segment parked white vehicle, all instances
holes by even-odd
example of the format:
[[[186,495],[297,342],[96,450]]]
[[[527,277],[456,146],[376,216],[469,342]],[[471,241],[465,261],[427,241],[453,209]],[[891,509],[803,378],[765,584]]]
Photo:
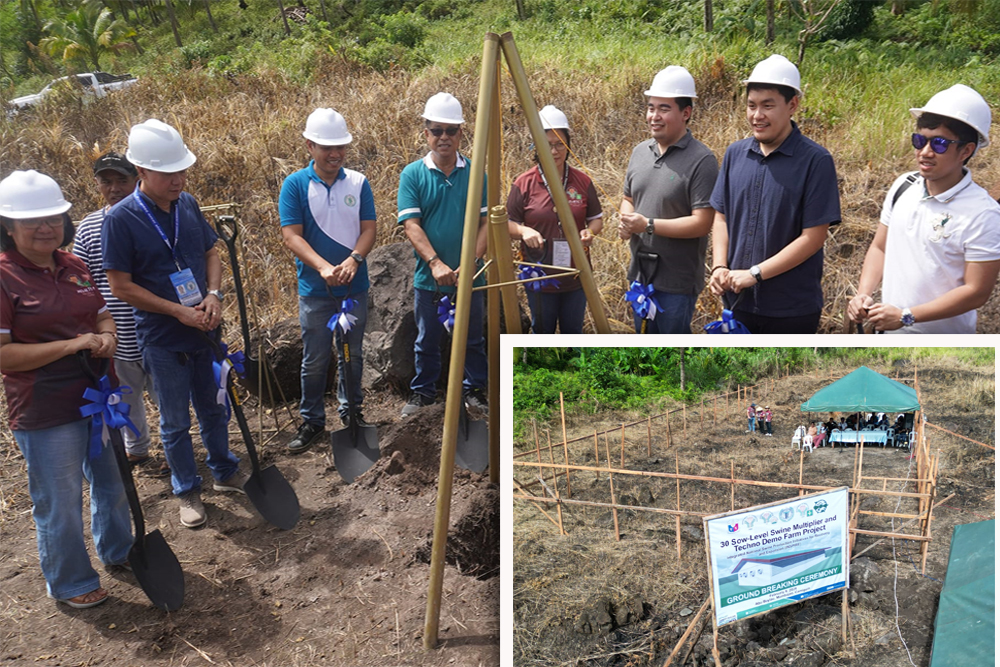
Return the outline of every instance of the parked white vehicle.
[[[64,86],[75,87],[82,92],[84,98],[98,98],[106,96],[110,92],[123,89],[135,84],[137,79],[128,74],[118,76],[102,72],[90,72],[58,78],[37,93],[12,99],[9,103],[11,112],[16,114],[18,110],[38,104],[43,99],[54,91]]]

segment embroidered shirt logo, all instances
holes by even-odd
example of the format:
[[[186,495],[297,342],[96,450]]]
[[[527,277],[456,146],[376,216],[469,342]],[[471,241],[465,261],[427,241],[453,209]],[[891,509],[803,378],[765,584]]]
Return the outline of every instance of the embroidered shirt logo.
[[[582,203],[583,199],[583,195],[578,192],[574,187],[570,187],[566,192],[568,198],[571,204],[576,203]]]
[[[357,198],[353,195],[349,194],[345,196],[344,201],[345,205],[349,207],[354,207],[357,203]]]
[[[92,288],[92,283],[74,274],[68,275],[68,281],[74,283],[77,287],[86,288]]]
[[[939,242],[943,239],[951,236],[950,228],[946,230],[946,225],[951,219],[950,215],[946,213],[942,213],[932,220],[932,233],[930,240],[935,242]]]

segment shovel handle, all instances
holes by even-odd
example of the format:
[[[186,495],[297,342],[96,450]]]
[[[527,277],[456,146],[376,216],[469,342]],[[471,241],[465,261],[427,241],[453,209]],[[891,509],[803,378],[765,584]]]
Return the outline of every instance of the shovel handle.
[[[232,248],[238,233],[238,229],[235,216],[229,215],[216,216],[216,228],[219,235],[228,246]]]
[[[859,322],[856,325],[856,333],[860,334],[864,334],[865,333],[863,323]]]

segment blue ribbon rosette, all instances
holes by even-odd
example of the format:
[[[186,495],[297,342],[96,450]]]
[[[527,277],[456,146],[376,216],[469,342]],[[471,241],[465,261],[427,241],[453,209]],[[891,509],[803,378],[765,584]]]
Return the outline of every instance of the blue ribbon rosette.
[[[731,310],[723,309],[721,320],[705,325],[704,330],[709,334],[749,334],[747,327],[735,319]]]
[[[661,309],[659,305],[653,296],[654,289],[652,285],[645,285],[637,280],[632,282],[628,290],[625,295],[626,300],[630,303],[636,315],[641,319],[654,320],[657,314]]]
[[[517,278],[522,281],[530,280],[531,282],[524,283],[526,288],[534,291],[538,291],[544,288],[557,286],[558,282],[556,279],[546,278],[546,274],[544,270],[538,267],[534,267],[521,264],[519,267],[519,272]]]
[[[351,330],[357,321],[358,317],[350,313],[356,305],[358,301],[348,298],[344,298],[339,312],[333,315],[328,322],[327,326],[330,330],[335,332],[337,326],[340,326],[342,330],[345,334]]]
[[[438,319],[448,332],[451,333],[455,323],[455,305],[447,294],[439,300],[437,309]]]
[[[127,392],[131,393],[131,388],[124,386],[112,389],[109,377],[105,374],[98,382],[99,388],[88,387],[83,394],[83,398],[91,403],[79,407],[82,417],[92,417],[88,450],[88,458],[95,459],[100,455],[104,440],[103,433],[105,424],[108,428],[117,428],[128,427],[138,438],[139,432],[129,418],[130,406],[123,401],[123,395]]]

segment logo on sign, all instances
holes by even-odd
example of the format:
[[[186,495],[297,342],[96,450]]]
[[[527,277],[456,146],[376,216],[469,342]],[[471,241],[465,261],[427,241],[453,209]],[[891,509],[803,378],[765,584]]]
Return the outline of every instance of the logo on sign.
[[[801,503],[796,508],[800,516],[800,517],[804,517],[808,515],[811,515],[811,511],[809,509],[807,504]]]
[[[728,527],[729,532],[734,533],[738,532],[739,528],[739,523],[734,523],[736,524],[729,524]]]
[[[757,520],[754,515],[748,515],[743,518],[743,522],[747,530],[752,530]]]
[[[774,513],[769,511],[765,511],[760,514],[760,518],[763,523],[768,524],[772,524],[777,523],[777,517]]]
[[[794,516],[794,509],[790,507],[782,509],[779,514],[780,518],[782,522],[787,522],[791,520]]]
[[[828,503],[824,500],[818,500],[814,505],[814,510],[818,513],[824,513],[828,506]]]

